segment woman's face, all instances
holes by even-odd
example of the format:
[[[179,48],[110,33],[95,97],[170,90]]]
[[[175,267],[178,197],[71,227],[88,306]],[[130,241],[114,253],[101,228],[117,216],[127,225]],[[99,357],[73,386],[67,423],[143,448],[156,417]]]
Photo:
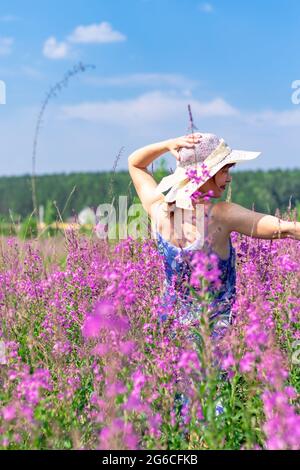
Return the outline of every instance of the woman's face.
[[[220,198],[226,189],[227,185],[232,181],[232,177],[230,174],[230,168],[235,165],[234,164],[230,164],[225,166],[217,172],[215,176],[209,179],[200,189],[201,192],[207,192],[210,190],[212,190],[214,194],[213,198]]]

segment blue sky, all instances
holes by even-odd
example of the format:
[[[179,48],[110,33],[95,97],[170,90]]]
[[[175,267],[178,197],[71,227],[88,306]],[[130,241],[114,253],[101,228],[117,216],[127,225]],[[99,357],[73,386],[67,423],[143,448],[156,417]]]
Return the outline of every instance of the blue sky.
[[[6,105],[0,105],[1,157],[0,175],[16,175],[30,172],[33,135],[36,117],[45,92],[77,63],[93,64],[97,67],[73,78],[67,87],[48,107],[40,136],[37,159],[37,173],[110,170],[121,147],[125,148],[117,168],[126,170],[128,154],[140,146],[184,134],[188,126],[187,104],[191,104],[196,125],[200,131],[215,133],[223,137],[232,148],[262,151],[258,160],[240,165],[239,169],[299,168],[299,152],[300,104],[292,103],[292,83],[300,79],[300,2],[296,0],[271,0],[257,1],[215,0],[207,2],[192,0],[89,0],[41,1],[1,0],[0,11],[0,79],[6,83]],[[174,167],[174,159],[169,155],[168,164]]]

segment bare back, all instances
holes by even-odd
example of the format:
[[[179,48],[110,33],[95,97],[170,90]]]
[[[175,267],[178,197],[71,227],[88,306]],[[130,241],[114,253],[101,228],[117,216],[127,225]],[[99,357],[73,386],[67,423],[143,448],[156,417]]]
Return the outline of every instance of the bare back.
[[[202,237],[197,228],[200,224],[195,219],[197,211],[193,211],[194,221],[192,218],[192,211],[184,211],[174,205],[170,211],[167,203],[162,200],[153,204],[153,210],[156,215],[156,226],[158,231],[168,242],[177,247],[186,248]],[[203,217],[202,223],[205,228],[205,233],[210,241],[212,250],[223,259],[227,259],[230,255],[229,236],[228,229],[222,224],[221,219],[218,215],[220,210],[217,203],[208,203],[202,206],[202,210],[197,215],[197,217]],[[182,223],[179,231],[174,222],[176,215],[182,218]]]

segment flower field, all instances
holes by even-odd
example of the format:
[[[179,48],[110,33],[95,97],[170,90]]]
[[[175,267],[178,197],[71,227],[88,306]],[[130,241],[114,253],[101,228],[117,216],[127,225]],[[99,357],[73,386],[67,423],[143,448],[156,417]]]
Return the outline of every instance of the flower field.
[[[234,233],[232,239],[237,252],[237,297],[234,307],[234,324],[217,343],[211,339],[208,318],[209,307],[208,282],[214,280],[218,273],[213,255],[202,260],[198,272],[205,276],[194,283],[194,294],[205,313],[192,326],[179,324],[176,320],[176,309],[170,306],[167,321],[159,322],[164,274],[162,261],[153,239],[139,240],[127,239],[112,245],[103,240],[68,231],[65,236],[42,240],[22,241],[17,238],[1,238],[0,265],[0,339],[1,345],[0,368],[0,449],[296,449],[300,449],[300,420],[299,407],[300,371],[300,243],[291,239],[268,241],[251,239]],[[190,340],[190,327],[199,341]],[[223,412],[217,412],[222,403]]]

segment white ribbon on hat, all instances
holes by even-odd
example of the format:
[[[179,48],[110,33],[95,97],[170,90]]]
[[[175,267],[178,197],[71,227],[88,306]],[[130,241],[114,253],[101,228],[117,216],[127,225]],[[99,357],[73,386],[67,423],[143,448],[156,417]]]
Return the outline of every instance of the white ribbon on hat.
[[[158,185],[155,190],[155,193],[158,194],[163,192],[175,185],[185,180],[189,180],[188,176],[186,174],[186,169],[181,167],[177,167],[174,173],[171,174],[163,178],[162,179]]]

